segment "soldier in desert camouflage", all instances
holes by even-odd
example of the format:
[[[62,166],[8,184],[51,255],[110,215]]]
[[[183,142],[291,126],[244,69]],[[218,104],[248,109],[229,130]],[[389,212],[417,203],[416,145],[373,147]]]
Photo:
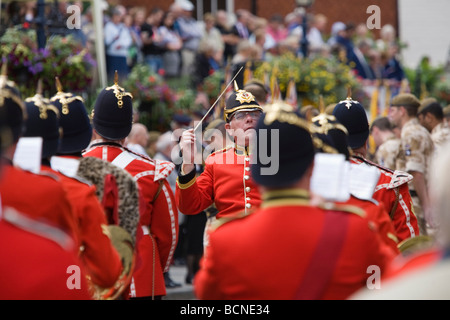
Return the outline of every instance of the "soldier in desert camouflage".
[[[435,146],[435,150],[438,154],[448,140],[450,136],[450,129],[448,126],[446,121],[444,121],[444,114],[442,106],[433,98],[428,98],[434,100],[429,100],[430,102],[423,101],[419,108],[417,116],[421,125],[425,127],[430,133],[432,139]]]
[[[405,171],[409,173],[413,176],[413,180],[409,184],[411,197],[413,201],[414,209],[418,219],[421,234],[428,234],[429,229],[435,227],[431,211],[431,206],[428,193],[427,177],[434,150],[434,145],[429,132],[421,125],[416,117],[420,102],[413,94],[407,93],[397,95],[392,99],[388,117],[391,122],[401,128],[401,144],[396,163],[396,169]]]
[[[392,128],[392,125],[387,117],[381,117],[374,120],[370,128],[370,133],[372,136],[377,147],[374,160],[379,164],[390,169],[395,170],[396,168],[396,161],[400,147],[401,141],[395,134]]]

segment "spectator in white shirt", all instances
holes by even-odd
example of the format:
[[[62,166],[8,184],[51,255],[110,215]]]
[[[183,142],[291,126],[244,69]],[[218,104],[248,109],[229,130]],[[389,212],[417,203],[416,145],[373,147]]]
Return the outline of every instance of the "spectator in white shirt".
[[[129,67],[127,63],[127,58],[130,46],[133,44],[132,36],[129,29],[124,25],[123,20],[127,10],[122,6],[118,5],[113,10],[111,20],[106,23],[104,28],[104,32],[106,55],[106,63],[108,78],[112,80],[116,69],[121,79],[127,76],[129,72]]]

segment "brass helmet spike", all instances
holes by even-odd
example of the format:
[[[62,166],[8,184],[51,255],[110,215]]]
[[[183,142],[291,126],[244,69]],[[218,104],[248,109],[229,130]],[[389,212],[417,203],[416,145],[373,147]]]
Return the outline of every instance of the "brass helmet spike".
[[[63,92],[63,88],[58,76],[56,76],[55,79],[56,84],[57,92],[50,100],[50,101],[55,102],[55,101],[59,102],[62,106],[61,110],[62,114],[66,115],[69,114],[69,104],[76,100],[78,100],[84,103],[84,99],[80,96],[76,96],[70,93]]]
[[[321,94],[319,97],[319,112],[321,113],[325,113],[325,109],[323,96]]]
[[[122,108],[123,106],[123,102],[122,98],[123,96],[127,96],[133,99],[133,97],[131,93],[125,91],[125,89],[119,86],[118,81],[119,77],[118,72],[119,71],[115,70],[114,79],[114,83],[112,86],[104,88],[106,89],[104,90],[113,90],[114,93],[118,101],[117,102],[119,108]]]
[[[116,70],[115,69],[114,80],[114,84],[117,85],[118,85],[118,79],[119,79],[118,75],[118,71]]]
[[[57,92],[63,92],[62,84],[61,83],[58,76],[55,76],[55,80],[56,84]]]
[[[239,88],[236,81],[234,81],[234,88],[236,92],[239,91]]]
[[[42,95],[42,91],[43,91],[42,87],[43,87],[42,83],[42,79],[40,78],[39,77],[37,85],[36,94],[41,95]]]
[[[348,85],[347,92],[347,99],[351,99],[352,93],[351,87],[349,86]]]
[[[0,79],[0,88],[3,88],[5,85],[7,81],[7,65],[5,61],[2,65]]]
[[[59,111],[56,106],[53,105],[50,100],[45,98],[42,95],[43,91],[43,87],[42,78],[38,79],[36,94],[32,97],[27,98],[26,97],[25,102],[30,102],[34,103],[35,106],[39,108],[40,114],[40,118],[44,120],[48,118],[47,111],[49,110],[53,111],[59,119],[60,113],[59,115]]]
[[[7,64],[5,61],[2,65],[1,72],[1,76],[5,76],[6,78],[7,74]]]

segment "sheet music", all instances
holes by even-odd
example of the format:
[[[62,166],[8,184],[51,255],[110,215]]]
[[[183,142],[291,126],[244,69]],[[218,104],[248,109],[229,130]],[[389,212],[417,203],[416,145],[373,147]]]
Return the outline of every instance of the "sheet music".
[[[379,170],[375,167],[370,166],[364,163],[360,164],[351,164],[350,169],[350,193],[354,196],[360,199],[368,200],[372,199],[375,188],[379,179],[380,174]]]
[[[350,163],[345,158],[345,156],[341,154],[331,154],[319,153],[315,155],[315,159],[313,173],[311,179],[311,191],[327,200],[334,201],[345,201],[349,199],[350,195],[349,183]]]
[[[43,137],[21,137],[18,142],[13,159],[13,164],[25,170],[35,173],[40,173],[41,161]]]

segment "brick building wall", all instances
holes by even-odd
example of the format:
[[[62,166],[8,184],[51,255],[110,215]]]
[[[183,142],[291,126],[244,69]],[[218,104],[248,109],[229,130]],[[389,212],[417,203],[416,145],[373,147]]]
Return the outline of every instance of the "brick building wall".
[[[376,5],[380,7],[381,15],[381,27],[385,24],[392,24],[398,31],[398,23],[397,0],[315,0],[314,4],[307,11],[314,14],[321,13],[325,15],[328,19],[327,31],[330,32],[332,23],[336,21],[341,21],[345,23],[352,22],[356,25],[360,23],[366,23],[371,14],[366,13],[367,9],[370,5]],[[234,2],[234,9],[246,9],[261,17],[268,18],[274,13],[278,13],[284,16],[295,9],[295,0],[280,0],[276,1],[268,0],[240,0]],[[149,11],[153,6],[159,6],[166,11],[174,1],[160,0],[111,0],[118,1],[127,7],[136,6],[146,7]],[[204,11],[210,11],[211,6],[209,0],[203,0]],[[217,0],[218,8],[225,9],[226,0]],[[378,37],[380,30],[373,29],[374,35]],[[196,6],[197,0],[190,0]]]

